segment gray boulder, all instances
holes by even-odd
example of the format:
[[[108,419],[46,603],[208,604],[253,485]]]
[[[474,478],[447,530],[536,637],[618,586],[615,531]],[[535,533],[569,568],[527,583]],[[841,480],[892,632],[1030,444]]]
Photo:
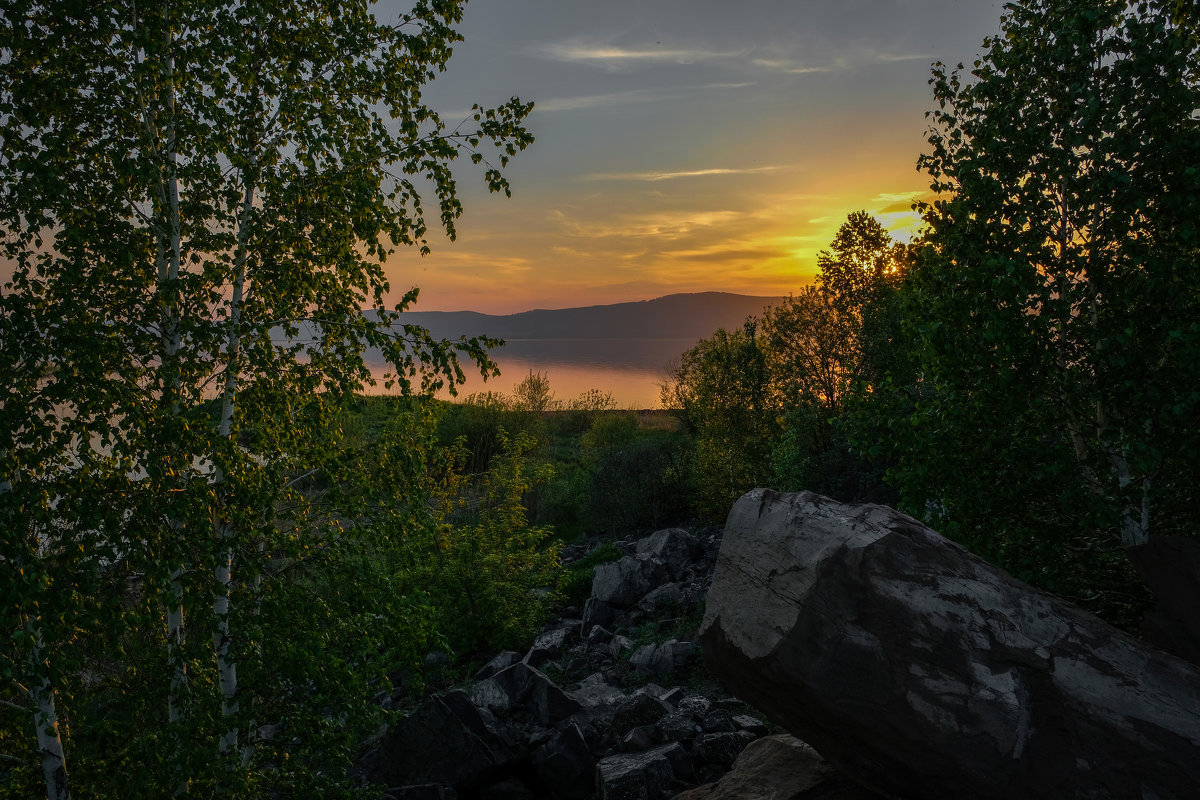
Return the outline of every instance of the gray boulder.
[[[661,562],[672,580],[679,580],[683,578],[691,565],[703,552],[702,546],[687,530],[676,528],[659,531],[639,541],[636,546],[636,554],[647,555],[657,559]]]
[[[645,553],[635,556],[627,556],[616,562],[597,565],[593,575],[593,585],[591,599],[621,609],[631,607],[652,590],[669,580],[669,573],[663,562],[655,556]],[[592,614],[587,618],[594,624],[606,624],[592,608]]]
[[[680,745],[673,743],[640,753],[620,754],[607,757],[598,762],[596,773],[596,795],[599,800],[659,800],[681,781],[688,781],[693,774],[688,756]]]
[[[405,788],[402,795],[423,798],[450,786],[457,788],[478,788],[485,785],[520,756],[515,740],[496,728],[495,721],[471,703],[463,692],[457,691],[444,696],[427,698],[413,713],[394,724],[359,767],[369,782]]]
[[[700,636],[711,672],[739,696],[812,746],[837,767],[866,785],[907,797],[1038,798],[1155,798],[1163,800],[1200,797],[1200,672],[1186,662],[1150,648],[1076,608],[1014,580],[909,517],[880,506],[849,507],[810,493],[787,495],[757,489],[738,500],[729,517]]]
[[[808,745],[788,735],[780,735],[760,739],[747,745],[738,757],[731,770],[717,781],[676,795],[676,800],[878,800],[880,796],[855,784],[839,774]]]
[[[533,752],[531,759],[535,772],[540,780],[549,790],[555,800],[583,800],[591,795],[594,788],[595,761],[589,749],[583,734],[575,724],[569,724],[560,730],[546,743]]]
[[[540,671],[522,662],[518,662],[473,686],[470,697],[476,705],[498,715],[523,717],[545,725],[551,725],[565,720],[581,708],[580,704],[569,696]]]

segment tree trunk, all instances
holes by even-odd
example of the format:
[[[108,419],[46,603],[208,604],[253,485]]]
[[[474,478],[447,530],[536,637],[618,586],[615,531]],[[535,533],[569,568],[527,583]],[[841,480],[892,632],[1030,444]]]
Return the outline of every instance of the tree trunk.
[[[47,672],[48,665],[44,650],[44,643],[38,618],[26,617],[25,628],[33,643],[29,658],[31,677],[31,686],[29,694],[34,706],[33,719],[47,792],[48,800],[69,800],[70,795],[64,748],[59,733],[54,690]]]

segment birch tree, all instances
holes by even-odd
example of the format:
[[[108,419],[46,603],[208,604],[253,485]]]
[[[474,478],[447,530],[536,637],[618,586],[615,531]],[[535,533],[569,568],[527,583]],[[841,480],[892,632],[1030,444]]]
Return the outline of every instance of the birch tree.
[[[13,274],[2,295],[4,371],[15,378],[1,400],[0,479],[7,484],[5,561],[24,557],[39,580],[7,598],[12,630],[25,629],[29,668],[20,675],[35,709],[54,696],[53,669],[35,676],[64,646],[52,638],[80,614],[66,599],[72,579],[65,555],[109,579],[118,571],[145,603],[108,604],[110,625],[140,626],[156,616],[161,636],[170,790],[183,794],[201,779],[233,795],[252,757],[254,720],[247,716],[236,667],[255,652],[240,636],[261,563],[273,551],[277,503],[313,452],[307,426],[329,421],[328,407],[371,379],[361,355],[368,346],[384,352],[399,390],[430,392],[463,379],[460,356],[492,372],[484,338],[441,343],[398,317],[418,296],[412,288],[395,304],[382,264],[400,248],[426,253],[431,229],[453,235],[461,209],[451,164],[461,156],[478,167],[491,191],[510,191],[501,169],[533,140],[523,123],[532,106],[515,99],[450,126],[422,100],[422,90],[448,63],[465,2],[419,2],[396,20],[380,20],[368,2],[255,3],[209,0],[85,4],[5,0],[0,24],[0,223]],[[48,625],[37,604],[48,597],[63,625]],[[65,778],[50,797],[66,797],[64,756],[46,769]],[[40,738],[51,726],[30,719]]]
[[[1125,548],[1145,543],[1155,527],[1156,500],[1179,469],[1194,476],[1200,334],[1195,269],[1200,241],[1200,90],[1194,17],[1178,3],[1077,0],[1030,0],[1009,4],[999,34],[985,41],[985,52],[967,74],[938,65],[931,81],[938,108],[931,114],[930,151],[919,160],[940,197],[925,210],[932,251],[912,280],[913,324],[923,342],[921,400],[912,421],[927,439],[922,452],[906,454],[899,475],[936,508],[969,515],[1002,485],[1003,504],[1023,503],[1030,513],[1067,518],[1079,529],[1106,524]]]

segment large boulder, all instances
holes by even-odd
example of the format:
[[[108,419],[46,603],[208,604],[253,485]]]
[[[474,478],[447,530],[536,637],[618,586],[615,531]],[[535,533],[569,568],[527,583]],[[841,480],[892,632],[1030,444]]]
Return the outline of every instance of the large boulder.
[[[1007,576],[908,516],[880,506],[850,507],[811,493],[785,495],[758,489],[741,498],[730,513],[700,636],[710,670],[732,690],[865,785],[910,798],[1153,798],[1171,800],[1200,797],[1200,673],[1192,665],[1142,644],[1076,608]]]
[[[809,746],[789,735],[778,735],[760,739],[746,746],[738,756],[731,770],[717,781],[676,795],[675,800],[879,800],[880,796],[858,785],[841,775]]]

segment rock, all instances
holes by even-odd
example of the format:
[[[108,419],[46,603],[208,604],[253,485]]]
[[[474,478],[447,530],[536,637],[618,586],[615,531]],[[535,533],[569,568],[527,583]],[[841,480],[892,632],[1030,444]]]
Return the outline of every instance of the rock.
[[[479,800],[535,800],[535,796],[532,790],[518,779],[514,778],[508,778],[483,789],[478,794]]]
[[[1128,549],[1126,553],[1146,584],[1155,594],[1157,605],[1146,613],[1143,630],[1148,641],[1195,664],[1200,664],[1200,616],[1196,612],[1197,599],[1200,595],[1200,541],[1173,536],[1155,536],[1146,544]]]
[[[613,658],[619,658],[625,652],[633,648],[633,642],[628,638],[619,634],[613,637],[608,646],[608,651]]]
[[[660,699],[675,707],[678,707],[686,695],[685,690],[681,687],[674,687],[660,695]]]
[[[457,794],[452,787],[438,784],[425,784],[389,788],[382,796],[383,800],[457,800]]]
[[[704,733],[696,737],[693,744],[693,751],[700,762],[706,764],[712,764],[727,768],[731,766],[737,757],[747,745],[755,739],[753,735],[744,731],[729,732]]]
[[[595,566],[591,599],[619,608],[629,608],[652,590],[668,580],[669,574],[663,562],[647,553],[631,557],[627,556],[618,561]],[[606,624],[602,619],[592,619],[593,624]]]
[[[664,610],[671,609],[677,609],[684,604],[684,596],[679,583],[667,583],[652,590],[638,601],[635,608],[639,612],[648,617],[656,617],[661,615]]]
[[[613,755],[602,759],[596,767],[596,795],[599,800],[658,800],[677,783],[677,768],[681,779],[686,780],[690,772],[688,757],[679,744],[668,744],[642,753]]]
[[[701,652],[700,646],[693,642],[681,642],[671,639],[656,648],[651,666],[653,674],[664,675],[669,675],[677,672],[685,668],[691,660]]]
[[[586,600],[582,624],[584,628],[592,628],[596,626],[611,626],[621,618],[622,610],[613,605],[593,597]]]
[[[653,666],[654,657],[657,646],[653,644],[648,644],[637,648],[631,655],[629,661],[638,673],[643,674],[649,674],[653,672]]]
[[[679,528],[661,530],[638,542],[636,546],[636,554],[647,555],[658,559],[664,566],[671,579],[680,580],[685,576],[691,564],[703,551],[702,545],[687,531]]]
[[[1006,576],[909,517],[880,506],[849,507],[810,493],[787,495],[757,489],[738,500],[730,514],[700,636],[711,672],[744,700],[817,749],[826,759],[859,781],[892,794],[918,798],[1175,798],[1200,797],[1200,671],[1185,661],[1151,649],[1076,608]]]
[[[743,714],[734,716],[731,721],[737,730],[743,730],[749,733],[756,738],[766,735],[767,731],[766,725],[758,719],[752,716]]]
[[[535,773],[556,800],[583,800],[591,795],[594,789],[595,760],[579,727],[569,723],[549,741],[533,752],[531,759]]]
[[[472,689],[471,698],[475,704],[494,713],[503,715],[516,714],[545,725],[551,725],[566,719],[581,708],[580,704],[570,697],[538,670],[520,662],[479,683]]]
[[[428,697],[412,714],[398,721],[359,766],[368,781],[390,786],[402,786],[423,797],[421,785],[439,785],[459,788],[477,788],[487,784],[502,768],[516,759],[517,754],[508,742],[467,698],[464,692],[451,692],[448,698]]]
[[[622,735],[637,726],[654,724],[671,712],[672,708],[660,699],[647,693],[639,693],[619,703],[614,712],[611,722],[612,727]]]
[[[626,699],[626,695],[618,689],[608,684],[602,673],[597,672],[586,677],[575,691],[567,693],[584,708],[607,705]]]
[[[657,729],[655,725],[641,725],[630,730],[621,741],[619,749],[623,752],[641,752],[652,748],[659,742],[656,738]]]
[[[735,762],[731,771],[716,782],[677,794],[674,800],[819,800],[879,800],[880,796],[858,786],[839,774],[808,745],[788,735],[780,735],[760,739],[747,745]]]
[[[473,678],[477,682],[482,681],[513,665],[521,660],[520,654],[513,651],[502,651],[490,660],[474,674]]]
[[[661,719],[658,723],[659,737],[662,741],[689,741],[702,731],[700,727],[692,716],[678,711],[672,711]]]
[[[576,629],[580,621],[574,621],[570,626],[558,627],[545,631],[538,636],[523,660],[529,666],[538,667],[553,659],[559,657],[563,652],[572,629]]]

